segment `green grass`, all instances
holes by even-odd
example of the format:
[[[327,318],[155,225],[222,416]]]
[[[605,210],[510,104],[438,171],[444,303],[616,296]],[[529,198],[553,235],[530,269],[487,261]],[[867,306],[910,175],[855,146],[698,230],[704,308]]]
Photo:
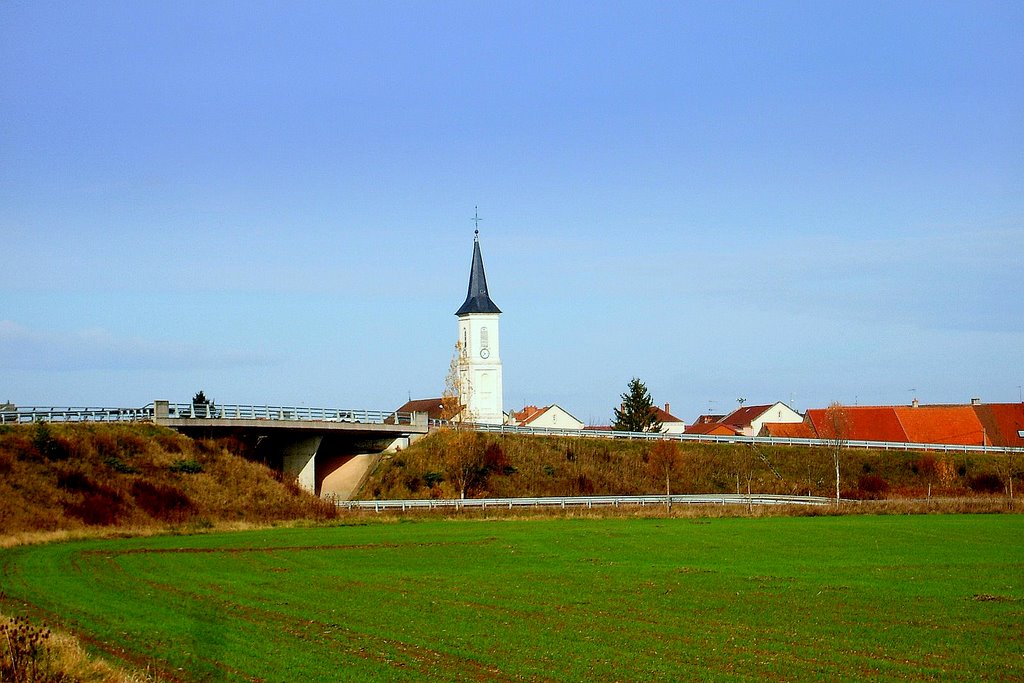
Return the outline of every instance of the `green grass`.
[[[21,547],[0,551],[5,612],[21,611],[76,632],[88,644],[141,667],[150,666],[185,680],[658,680],[985,679],[1021,680],[1024,671],[1024,516],[965,515],[735,519],[566,519],[539,521],[434,521],[107,540]]]

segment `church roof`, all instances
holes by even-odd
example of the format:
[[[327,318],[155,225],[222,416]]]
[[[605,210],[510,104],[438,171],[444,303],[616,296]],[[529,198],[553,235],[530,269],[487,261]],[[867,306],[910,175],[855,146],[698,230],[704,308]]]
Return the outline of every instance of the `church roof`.
[[[501,313],[500,309],[492,302],[488,294],[485,273],[477,234],[474,238],[474,249],[467,297],[465,301],[454,315],[460,316],[475,313]]]

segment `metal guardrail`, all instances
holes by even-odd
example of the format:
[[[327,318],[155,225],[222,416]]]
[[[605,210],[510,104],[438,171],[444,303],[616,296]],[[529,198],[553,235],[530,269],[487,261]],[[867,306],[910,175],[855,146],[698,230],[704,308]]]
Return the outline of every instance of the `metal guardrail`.
[[[674,434],[643,432],[631,432],[587,429],[579,430],[521,427],[506,425],[494,425],[474,424],[468,426],[473,430],[487,433],[520,434],[610,439],[627,439],[653,441],[666,440],[686,442],[745,444],[767,446],[833,446],[836,442],[826,439],[820,439],[760,436],[728,436],[693,434]],[[858,448],[884,450],[921,450],[954,453],[1024,453],[1024,448],[986,445],[937,444],[879,441],[843,440],[842,448]]]
[[[340,422],[362,424],[412,425],[412,414],[405,412],[346,409],[241,405],[219,405],[180,403],[170,403],[168,407],[168,419],[242,419]],[[138,408],[54,407],[21,407],[0,411],[0,424],[10,424],[44,422],[124,422],[153,421],[155,416],[154,403]]]
[[[668,497],[673,505],[787,505],[820,506],[834,504],[836,499],[823,497],[758,494],[751,495],[737,494],[677,494],[669,497],[665,495],[540,497],[463,499],[354,500],[336,501],[338,509],[383,511],[397,510],[492,509],[539,508],[588,509],[596,507],[665,506]]]

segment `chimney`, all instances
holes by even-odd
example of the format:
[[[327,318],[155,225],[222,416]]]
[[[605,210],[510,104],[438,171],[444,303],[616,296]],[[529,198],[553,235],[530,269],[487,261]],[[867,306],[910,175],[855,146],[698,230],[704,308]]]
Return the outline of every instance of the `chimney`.
[[[911,403],[911,407],[916,408],[920,407],[919,406],[919,400],[916,398],[914,398]]]
[[[671,414],[670,413],[670,405],[667,401],[664,405],[664,412]]]
[[[971,398],[971,405],[973,406],[977,406],[981,404],[981,400],[980,397],[975,397]]]

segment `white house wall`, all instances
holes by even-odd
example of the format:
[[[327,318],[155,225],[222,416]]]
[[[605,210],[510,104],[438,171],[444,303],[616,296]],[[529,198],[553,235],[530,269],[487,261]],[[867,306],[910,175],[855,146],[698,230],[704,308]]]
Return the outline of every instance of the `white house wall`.
[[[798,423],[803,422],[804,417],[781,402],[778,402],[766,411],[752,421],[749,435],[756,435],[760,433],[762,426],[766,423]]]
[[[557,406],[551,406],[535,419],[529,422],[528,426],[532,428],[549,428],[582,430],[585,424],[564,410]]]

